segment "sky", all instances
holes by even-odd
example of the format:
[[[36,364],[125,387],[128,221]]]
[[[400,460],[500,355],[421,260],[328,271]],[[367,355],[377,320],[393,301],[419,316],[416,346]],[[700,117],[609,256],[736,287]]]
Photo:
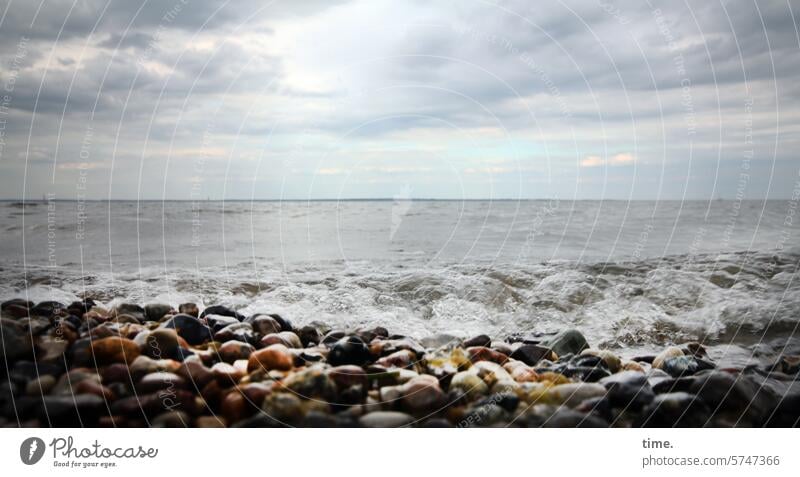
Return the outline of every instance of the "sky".
[[[0,0],[0,198],[199,200],[396,198],[481,199],[785,199],[800,196],[800,5],[791,1],[576,1],[248,0]]]

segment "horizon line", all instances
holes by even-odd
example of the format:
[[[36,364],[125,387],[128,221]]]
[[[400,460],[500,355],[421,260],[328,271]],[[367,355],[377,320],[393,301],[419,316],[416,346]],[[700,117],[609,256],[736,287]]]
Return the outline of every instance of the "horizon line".
[[[635,198],[630,199],[608,198],[559,198],[555,197],[529,198],[443,198],[385,197],[363,198],[312,198],[308,199],[296,198],[283,198],[271,199],[267,198],[247,199],[168,199],[118,198],[110,199],[106,198],[88,199],[66,198],[51,198],[43,197],[38,199],[20,198],[0,198],[0,202],[27,203],[68,202],[379,202],[402,201],[439,202],[487,202],[491,201],[502,202],[547,201],[593,201],[626,202],[701,202],[766,201],[790,201],[792,198],[745,198],[741,199],[731,198],[701,198],[683,199],[661,198],[657,199]]]

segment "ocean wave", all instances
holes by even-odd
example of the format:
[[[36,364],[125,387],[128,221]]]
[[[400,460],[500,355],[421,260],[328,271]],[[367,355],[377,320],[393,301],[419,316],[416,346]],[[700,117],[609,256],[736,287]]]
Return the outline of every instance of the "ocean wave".
[[[794,279],[800,257],[796,252],[777,254],[752,252],[721,255],[679,255],[639,261],[609,263],[547,262],[529,266],[450,265],[432,269],[408,269],[361,263],[358,268],[320,263],[288,270],[262,269],[256,275],[251,267],[186,270],[142,269],[130,274],[81,274],[66,269],[29,268],[26,275],[14,266],[0,270],[0,296],[7,298],[23,296],[35,301],[53,299],[66,302],[88,296],[108,305],[121,301],[181,303],[192,300],[202,306],[218,303],[241,308],[244,314],[266,311],[285,314],[299,324],[321,321],[343,328],[384,325],[404,334],[420,337],[441,333],[464,335],[484,333],[497,337],[514,333],[551,332],[569,326],[579,326],[592,341],[606,347],[644,348],[693,339],[720,344],[793,334],[800,322],[800,283]]]

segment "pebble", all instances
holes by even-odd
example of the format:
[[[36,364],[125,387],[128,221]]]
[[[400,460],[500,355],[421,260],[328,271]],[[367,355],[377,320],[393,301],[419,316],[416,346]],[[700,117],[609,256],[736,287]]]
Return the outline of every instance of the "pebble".
[[[470,401],[486,395],[489,391],[489,387],[487,385],[477,374],[463,371],[454,375],[451,380],[449,389],[454,390],[458,390],[462,392],[467,396]]]
[[[411,415],[402,412],[386,411],[377,411],[368,413],[359,418],[359,423],[362,427],[371,428],[396,428],[410,426],[416,421]]]
[[[219,362],[212,366],[211,371],[214,377],[219,384],[223,386],[229,386],[238,383],[243,377],[247,375],[247,371],[246,367],[238,367],[225,362]]]
[[[569,329],[561,332],[550,339],[545,341],[543,345],[549,348],[559,356],[570,354],[577,354],[590,347],[589,346],[585,338],[578,330],[573,329]]]
[[[579,331],[569,330],[543,338],[529,331],[498,342],[483,334],[464,341],[449,335],[429,337],[420,342],[380,327],[332,331],[325,323],[311,322],[297,329],[279,315],[258,314],[245,318],[233,309],[216,305],[198,313],[196,305],[182,304],[177,311],[164,303],[136,304],[121,303],[108,310],[91,300],[75,301],[66,306],[54,301],[33,304],[22,299],[3,303],[3,343],[8,379],[0,383],[0,425],[113,426],[279,427],[419,426],[423,427],[592,426],[793,426],[800,417],[800,357],[789,353],[769,363],[749,365],[743,369],[717,368],[700,342],[667,347],[657,355],[622,359],[627,354],[590,348]]]
[[[348,364],[359,365],[365,364],[371,360],[369,349],[362,339],[357,336],[352,335],[341,338],[333,344],[328,355],[328,361],[331,365],[336,366]]]
[[[185,339],[188,344],[193,345],[198,345],[212,340],[212,333],[208,326],[201,322],[199,318],[186,314],[178,314],[167,320],[161,327],[175,329],[178,334]]]
[[[694,374],[699,368],[697,361],[691,356],[684,356],[668,357],[661,364],[660,368],[673,377],[677,377]]]
[[[622,365],[621,359],[612,352],[605,350],[586,349],[579,354],[582,356],[592,356],[600,358],[611,373],[617,373],[621,369]]]
[[[553,359],[552,352],[550,349],[542,346],[531,344],[523,344],[511,352],[510,357],[514,359],[522,362],[530,366],[536,365],[541,359]]]
[[[580,383],[569,383],[557,385],[550,388],[544,393],[543,397],[544,403],[549,403],[562,404],[570,407],[574,407],[586,400],[592,398],[605,396],[606,392],[606,388],[602,385],[595,383]]]
[[[153,321],[157,322],[161,320],[165,315],[170,314],[174,314],[174,311],[171,306],[167,304],[152,303],[150,304],[146,304],[144,308],[144,313],[146,321]]]
[[[488,361],[500,364],[508,363],[509,357],[506,355],[486,347],[479,346],[467,348],[467,352],[470,358],[473,363],[481,361]]]
[[[438,380],[428,375],[420,375],[403,384],[401,389],[402,397],[402,407],[412,414],[417,414],[433,412],[438,410],[445,404],[445,396],[439,385]]]
[[[184,303],[180,305],[178,309],[179,313],[189,315],[196,317],[199,317],[199,309],[195,303]]]
[[[462,345],[466,348],[473,347],[490,347],[492,342],[491,338],[486,335],[480,335],[464,341]]]
[[[660,370],[663,366],[665,361],[669,358],[684,356],[684,354],[681,348],[674,346],[670,346],[665,349],[654,358],[652,362],[652,367]]]
[[[324,367],[320,365],[316,365],[307,369],[293,373],[286,377],[281,383],[283,387],[291,391],[303,399],[321,399],[332,403],[336,402],[337,387],[334,381]]]
[[[281,344],[274,344],[256,351],[249,356],[248,363],[248,370],[250,372],[261,369],[266,370],[278,370],[287,371],[292,369],[294,360],[287,347]]]
[[[238,321],[242,321],[246,318],[234,310],[222,305],[214,305],[206,308],[202,312],[199,317],[202,318],[207,317],[210,315],[217,315],[225,317],[230,317],[235,319]]]
[[[174,329],[166,328],[161,328],[148,332],[140,333],[135,340],[140,347],[142,354],[155,359],[176,359],[179,355],[179,348],[188,344],[180,338]]]
[[[255,347],[248,343],[240,341],[227,341],[220,346],[217,351],[221,360],[226,363],[232,363],[238,360],[245,360],[249,359],[250,355],[255,351]]]
[[[117,337],[107,337],[92,342],[90,346],[93,355],[98,364],[102,365],[119,362],[128,363],[132,363],[140,354],[139,346],[133,341],[128,339]]]
[[[238,323],[231,324],[214,333],[214,340],[219,342],[236,341],[251,343],[256,343],[257,341],[256,335],[250,323]]]
[[[376,361],[376,364],[389,368],[406,368],[412,366],[416,360],[416,356],[414,352],[409,350],[399,350],[387,356],[385,356]]]

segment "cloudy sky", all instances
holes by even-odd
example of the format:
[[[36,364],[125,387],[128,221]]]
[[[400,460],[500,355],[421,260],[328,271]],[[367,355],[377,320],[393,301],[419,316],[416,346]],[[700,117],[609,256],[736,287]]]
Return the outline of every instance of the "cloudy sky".
[[[371,197],[623,199],[788,198],[800,191],[800,6],[789,1],[555,1],[239,0],[0,0],[0,198],[39,198],[48,193],[62,199],[246,199],[367,198]]]

